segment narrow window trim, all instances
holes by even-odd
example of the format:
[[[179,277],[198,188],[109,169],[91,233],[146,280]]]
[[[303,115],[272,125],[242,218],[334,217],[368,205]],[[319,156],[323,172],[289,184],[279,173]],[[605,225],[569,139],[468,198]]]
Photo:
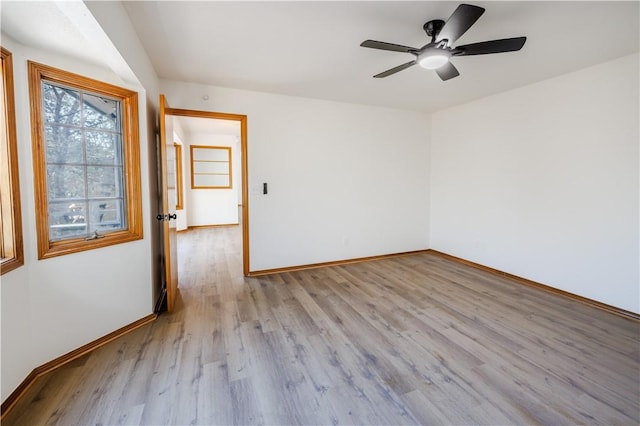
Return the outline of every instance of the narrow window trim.
[[[0,45],[0,51],[2,66],[2,73],[4,92],[4,104],[6,119],[4,132],[6,137],[6,152],[1,155],[6,155],[8,178],[8,193],[10,200],[10,207],[9,211],[2,210],[3,215],[2,234],[3,240],[9,235],[11,245],[10,249],[11,255],[1,261],[0,270],[0,276],[25,264],[24,263],[22,224],[20,193],[18,163],[16,121],[12,53]],[[2,240],[3,250],[7,249],[6,244]],[[5,215],[9,215],[10,223],[5,219]],[[10,225],[7,230],[5,224]]]
[[[143,239],[141,194],[138,113],[138,94],[133,91],[36,62],[28,61],[31,125],[33,152],[38,253],[38,260]],[[42,107],[42,93],[41,84],[42,80],[72,88],[88,91],[95,94],[118,99],[122,106],[123,164],[123,171],[125,179],[125,186],[127,229],[111,232],[92,239],[80,238],[68,239],[60,241],[49,241],[49,226],[46,171],[46,147],[44,135],[44,117]]]
[[[174,142],[175,151],[176,173],[176,200],[177,198],[176,210],[184,210],[183,191],[183,166],[182,164],[183,160],[182,145]]]

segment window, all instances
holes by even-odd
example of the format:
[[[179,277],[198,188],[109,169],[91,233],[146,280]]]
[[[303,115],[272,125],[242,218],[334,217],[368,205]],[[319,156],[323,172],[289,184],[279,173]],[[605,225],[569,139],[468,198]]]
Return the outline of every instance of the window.
[[[183,209],[183,177],[182,164],[183,160],[182,151],[182,145],[174,142],[175,152],[176,174],[176,209],[179,210]]]
[[[2,120],[0,134],[0,205],[0,242],[1,274],[8,272],[24,264],[23,251],[20,199],[17,156],[17,146],[13,78],[12,54],[7,50],[0,47],[1,68],[0,95],[2,99],[0,103],[0,120]]]
[[[220,189],[227,189],[232,187],[231,162],[231,147],[226,147],[195,145],[191,145],[191,185],[192,189],[203,189],[207,188]]]
[[[132,91],[29,61],[29,73],[37,212],[38,253],[40,259],[140,239],[142,235],[138,134],[137,93]]]

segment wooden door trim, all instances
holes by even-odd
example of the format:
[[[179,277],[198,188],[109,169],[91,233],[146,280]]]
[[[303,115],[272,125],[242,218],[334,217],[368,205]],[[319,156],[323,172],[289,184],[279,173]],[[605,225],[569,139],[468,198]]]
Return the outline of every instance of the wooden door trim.
[[[249,265],[250,267],[249,256],[249,214],[248,179],[248,162],[247,139],[247,115],[227,113],[196,110],[173,108],[165,108],[165,114],[170,115],[188,117],[216,119],[225,120],[236,121],[240,122],[241,132],[241,165],[242,187],[242,220],[243,262],[243,273],[246,277],[250,274]]]

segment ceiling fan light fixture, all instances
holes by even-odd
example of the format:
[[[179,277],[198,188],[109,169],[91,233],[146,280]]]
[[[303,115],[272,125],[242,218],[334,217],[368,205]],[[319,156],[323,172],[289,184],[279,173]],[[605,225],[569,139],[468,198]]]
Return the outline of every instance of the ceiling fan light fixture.
[[[435,49],[424,53],[418,58],[418,62],[421,67],[432,70],[439,68],[449,62],[450,53],[449,55],[448,52],[439,49]]]

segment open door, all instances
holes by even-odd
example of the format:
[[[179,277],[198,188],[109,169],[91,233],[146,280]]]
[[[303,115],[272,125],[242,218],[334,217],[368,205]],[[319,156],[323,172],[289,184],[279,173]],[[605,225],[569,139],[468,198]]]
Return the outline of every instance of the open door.
[[[240,123],[240,150],[241,162],[240,169],[242,185],[241,192],[242,196],[241,209],[242,235],[243,267],[243,272],[245,276],[250,276],[249,241],[249,194],[248,187],[247,122],[247,115],[207,111],[174,108],[170,108],[166,103],[162,103],[164,115],[171,117],[185,117],[235,121]],[[171,188],[169,188],[170,196],[171,198]],[[172,141],[168,141],[170,146]]]
[[[177,253],[176,204],[176,175],[175,154],[173,142],[173,128],[172,117],[166,114],[168,107],[165,96],[161,94],[160,99],[159,117],[160,129],[160,183],[162,195],[162,211],[158,212],[157,219],[163,222],[163,231],[162,235],[163,245],[165,286],[167,307],[168,313],[173,311],[177,294],[178,282]]]

